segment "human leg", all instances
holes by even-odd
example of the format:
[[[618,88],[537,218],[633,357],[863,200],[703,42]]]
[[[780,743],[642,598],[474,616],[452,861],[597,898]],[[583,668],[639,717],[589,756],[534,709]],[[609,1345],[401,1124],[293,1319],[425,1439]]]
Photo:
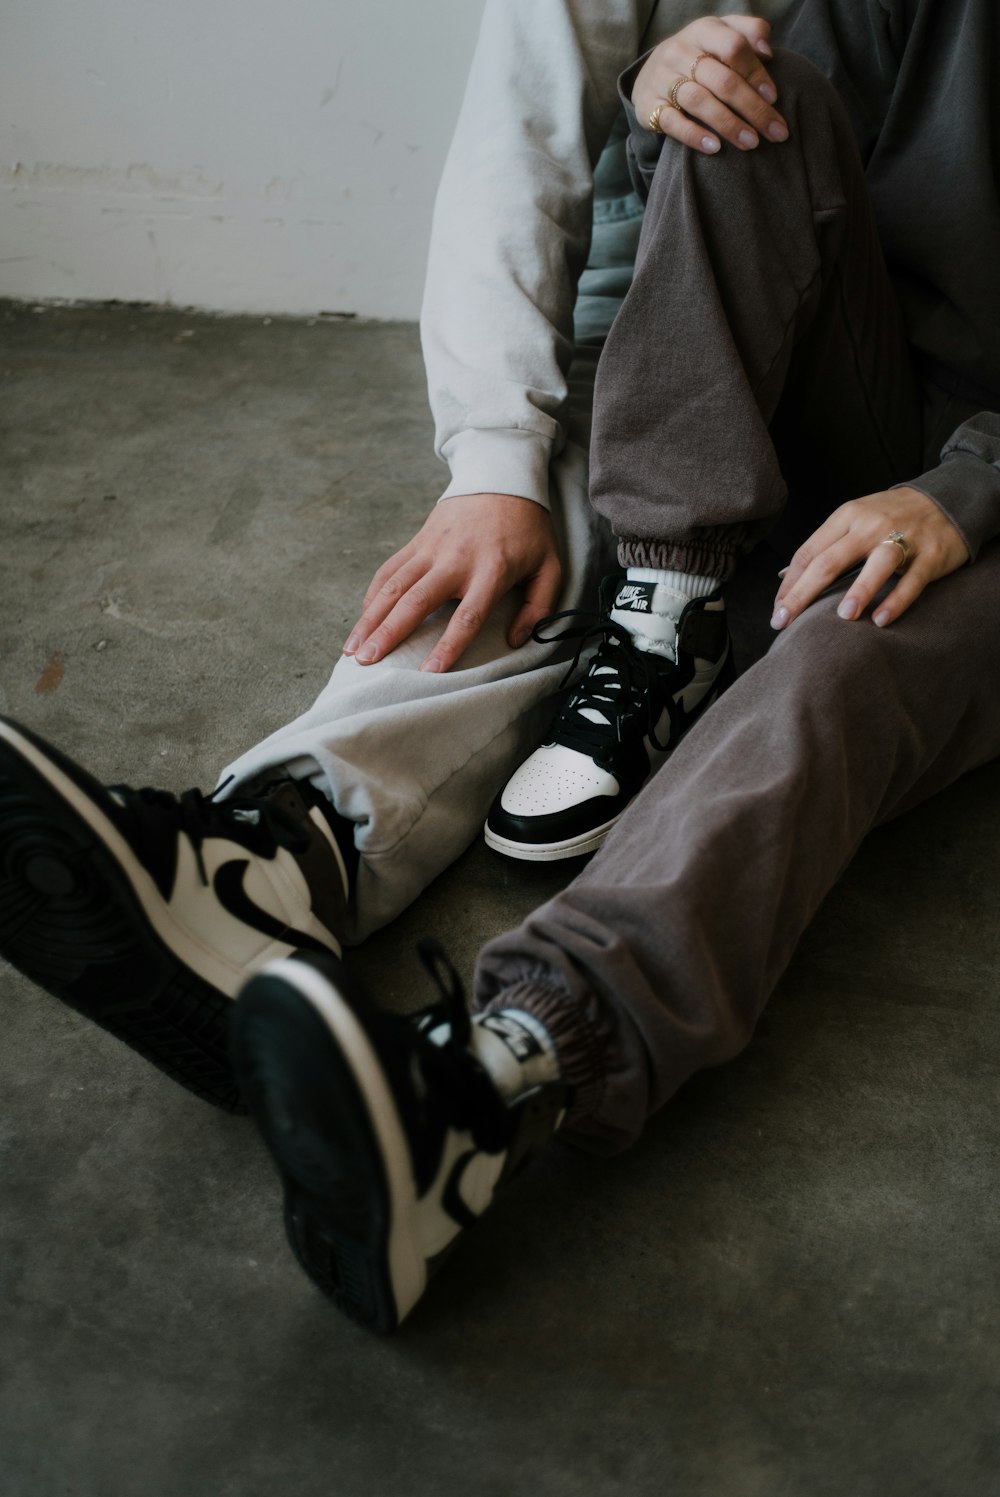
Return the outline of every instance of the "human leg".
[[[866,622],[851,633],[835,616],[836,594],[808,612],[694,729],[625,815],[583,875],[517,930],[484,949],[476,976],[481,1018],[533,1024],[556,1053],[568,1135],[602,1150],[620,1148],[636,1137],[645,1119],[694,1069],[726,1059],[741,1047],[810,915],[869,828],[1000,749],[1000,713],[987,686],[997,667],[997,560],[990,578],[951,578],[930,616],[917,613],[885,632]],[[380,1022],[365,1000],[347,997],[336,971],[306,976],[290,964],[260,976],[236,1008],[250,1102],[286,1182],[290,1233],[306,1271],[340,1304],[387,1327],[414,1303],[439,1248],[484,1211],[507,1169],[507,1141],[484,1139],[465,1081],[429,1070],[411,1027],[412,1046],[375,1034]],[[327,1055],[320,1074],[339,1077],[336,1103],[302,1102],[295,1012],[308,1016],[314,1046]],[[411,1127],[423,1139],[423,1108],[436,1123],[433,1181],[410,1151]],[[392,1273],[396,1220],[405,1221],[416,1272]],[[441,1124],[455,1105],[466,1107],[462,1126]],[[957,672],[950,627],[964,644]],[[415,1060],[419,1102],[407,1091]],[[397,1281],[402,1298],[380,1298]],[[903,412],[909,438],[915,413]]]
[[[487,621],[481,635],[456,667],[443,675],[418,670],[442,622],[434,617],[383,661],[363,668],[348,658],[339,661],[327,687],[307,712],[244,755],[222,773],[235,790],[282,769],[297,778],[309,778],[354,826],[360,861],[344,939],[354,945],[391,920],[467,847],[477,834],[499,782],[538,737],[565,670],[564,649],[535,641],[513,651],[505,638],[515,604],[512,600]],[[551,466],[551,507],[561,545],[564,570],[563,608],[577,608],[592,597],[614,546],[603,522],[592,513],[586,498],[590,400],[598,350],[585,347],[572,368],[569,442]]]
[[[845,113],[829,82],[806,59],[782,52],[774,67],[792,137],[781,145],[709,158],[641,131],[634,134],[649,194],[635,277],[604,348],[595,395],[591,495],[615,531],[626,582],[606,620],[608,640],[541,746],[519,769],[491,808],[486,840],[516,858],[556,858],[594,850],[641,785],[725,686],[726,643],[715,638],[723,605],[713,591],[733,575],[737,562],[780,517],[791,482],[795,498],[779,534],[789,552],[839,501],[920,470],[920,402],[894,294],[884,265],[858,151]],[[672,668],[651,673],[641,655],[660,648]],[[648,620],[655,615],[664,643],[650,646]],[[699,632],[694,648],[684,638],[696,620]]]
[[[906,616],[882,631],[866,621],[848,627],[835,616],[842,585],[803,614],[689,734],[665,768],[651,780],[595,858],[569,888],[482,952],[477,977],[477,1001],[483,1008],[524,1008],[537,1015],[587,1084],[574,1134],[600,1151],[621,1148],[638,1136],[644,1121],[694,1070],[720,1063],[740,1051],[810,919],[870,828],[910,808],[1000,752],[1000,547],[993,544],[974,565],[934,584]]]
[[[483,1020],[532,1021],[555,1051],[576,1137],[609,1150],[634,1139],[647,1115],[697,1066],[717,1063],[740,1048],[804,924],[868,827],[918,801],[1000,748],[1000,721],[990,685],[997,669],[997,559],[988,577],[950,579],[918,630],[911,619],[881,633],[867,623],[850,633],[835,619],[836,592],[802,618],[721,706],[703,718],[661,776],[650,783],[584,875],[516,932],[487,947],[477,973]],[[339,1301],[362,1302],[372,1269],[385,1274],[397,1206],[413,1225],[411,1241],[420,1242],[423,1196],[414,1187],[405,1126],[355,1147],[357,1136],[379,1119],[470,1104],[470,1093],[455,1074],[432,1074],[412,1048],[416,1069],[393,1063],[394,1043],[375,1041],[375,1012],[339,993],[336,972],[305,979],[286,967],[255,979],[246,1014],[281,1026],[292,996],[310,1005],[332,1072],[357,1084],[352,1098],[341,1084],[335,1108],[299,1108],[295,1064],[278,1076],[257,1067],[279,1048],[259,1038],[249,1046],[256,1112],[291,1192],[293,1239],[310,1274]],[[471,1125],[451,1156],[458,1202],[435,1190],[432,1201],[452,1217],[420,1250],[424,1257],[482,1212],[505,1168],[503,1145],[490,1147]],[[412,1079],[408,1107],[392,1075]],[[401,1189],[384,1184],[392,1165],[401,1167]],[[365,1031],[355,1047],[348,1011]],[[437,1163],[448,1157],[438,1132]],[[479,1188],[463,1191],[466,1170]]]
[[[910,808],[1000,751],[1000,706],[993,686],[1000,663],[1000,546],[993,545],[974,568],[945,580],[889,631],[837,620],[835,591],[801,617],[693,730],[664,771],[653,778],[586,869],[564,892],[482,951],[476,977],[477,1014],[470,1025],[454,986],[447,1007],[408,1019],[382,1013],[324,958],[271,964],[253,979],[234,1007],[237,1064],[245,1094],[284,1180],[287,1230],[301,1265],[337,1306],[373,1329],[390,1330],[413,1308],[448,1247],[486,1212],[498,1188],[557,1132],[596,1152],[620,1151],[695,1070],[730,1059],[742,1048],[809,919],[870,828]]]
[[[179,796],[160,791],[101,786],[84,770],[28,730],[0,717],[0,949],[8,960],[44,988],[124,1041],[194,1093],[230,1110],[241,1106],[228,1055],[228,1008],[249,969],[297,950],[339,952],[352,856],[325,799],[309,785],[283,781],[222,805],[192,789]]]
[[[247,1104],[274,1158],[284,1187],[286,1231],[302,1267],[338,1307],[370,1329],[390,1332],[409,1313],[458,1235],[484,1214],[498,1188],[552,1138],[565,1109],[566,1087],[545,1031],[528,1015],[498,1015],[472,1022],[457,976],[440,950],[422,946],[422,954],[441,991],[438,1003],[405,1018],[372,1004],[339,962],[322,956],[271,963],[252,978],[232,1009],[234,1063]]]
[[[723,579],[782,514],[789,490],[789,467],[809,481],[795,487],[795,507],[824,515],[842,497],[886,487],[921,463],[920,401],[898,306],[887,274],[860,157],[846,113],[829,81],[804,57],[779,51],[773,67],[791,133],[788,142],[709,158],[643,132],[634,133],[648,196],[635,278],[605,345],[596,383],[590,497],[617,535],[621,565],[675,566]]]
[[[284,953],[317,947],[335,952],[388,920],[458,853],[477,831],[489,799],[562,674],[552,646],[511,651],[499,619],[463,669],[440,676],[419,672],[419,643],[371,669],[344,662],[317,708],[241,762],[220,796],[103,789],[82,769],[14,723],[0,724],[0,952],[34,981],[109,1030],[198,1094],[226,1106],[239,1105],[227,1048],[229,1002],[251,970]],[[568,601],[581,599],[599,574],[602,525],[587,507],[585,446],[593,352],[575,374],[573,440],[553,469],[553,507],[563,527]],[[352,841],[356,820],[364,850],[360,864]]]

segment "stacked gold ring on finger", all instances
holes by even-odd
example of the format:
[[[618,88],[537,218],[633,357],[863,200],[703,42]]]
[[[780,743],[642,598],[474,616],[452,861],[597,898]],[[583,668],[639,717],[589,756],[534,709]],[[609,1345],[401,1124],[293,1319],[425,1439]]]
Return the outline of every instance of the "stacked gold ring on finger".
[[[889,545],[896,546],[900,553],[900,561],[895,570],[898,574],[904,572],[910,561],[911,549],[910,544],[902,533],[894,529],[879,543],[880,546]]]
[[[715,55],[704,51],[699,53],[692,63],[689,74],[691,80],[697,83],[696,71],[699,63],[706,58],[711,58],[714,60],[718,60]]]
[[[668,92],[667,102],[669,106],[683,113],[677,99],[679,88],[691,80],[687,75],[678,75],[673,81]]]
[[[664,132],[659,122],[660,115],[662,111],[667,105],[667,101],[663,100],[658,103],[649,116],[648,121],[648,127],[654,134],[664,135]]]

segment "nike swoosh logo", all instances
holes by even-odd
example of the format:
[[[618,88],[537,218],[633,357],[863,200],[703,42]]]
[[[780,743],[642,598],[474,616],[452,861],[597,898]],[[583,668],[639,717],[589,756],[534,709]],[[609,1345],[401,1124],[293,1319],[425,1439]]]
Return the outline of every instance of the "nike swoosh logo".
[[[460,1192],[461,1179],[469,1162],[475,1157],[475,1150],[468,1150],[455,1161],[443,1191],[441,1199],[442,1207],[460,1227],[470,1227],[478,1221],[478,1217],[469,1208]]]
[[[276,918],[258,905],[247,895],[244,885],[244,874],[249,865],[248,860],[233,859],[223,864],[216,871],[213,880],[213,888],[219,902],[230,915],[264,934],[283,941],[293,948],[306,949],[330,955],[332,947],[321,943],[312,936],[300,931]]]

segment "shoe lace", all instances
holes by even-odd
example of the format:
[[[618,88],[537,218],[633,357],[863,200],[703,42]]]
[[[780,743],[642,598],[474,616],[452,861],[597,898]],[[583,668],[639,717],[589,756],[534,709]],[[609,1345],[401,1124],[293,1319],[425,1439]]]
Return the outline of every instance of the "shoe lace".
[[[417,1057],[427,1089],[425,1103],[431,1123],[470,1132],[477,1148],[496,1154],[508,1144],[512,1131],[512,1117],[487,1072],[468,1047],[472,1031],[472,1022],[460,977],[438,940],[426,939],[418,942],[418,953],[441,998],[417,1015]],[[445,1024],[449,1030],[443,1043],[429,1036]]]
[[[158,843],[166,830],[181,831],[192,843],[200,878],[206,887],[209,882],[202,852],[204,840],[212,836],[234,837],[265,855],[272,855],[278,846],[298,854],[308,849],[310,838],[301,826],[268,795],[235,797],[220,803],[217,798],[235,778],[231,776],[207,795],[196,789],[189,789],[177,796],[170,792],[148,787],[137,789],[121,786],[110,787],[133,812],[139,811],[142,824],[150,827]]]
[[[626,628],[603,613],[569,609],[541,620],[533,629],[533,638],[544,644],[577,639],[576,650],[559,687],[564,690],[578,668],[583,651],[596,640],[599,644],[582,679],[575,683],[558,716],[554,730],[560,743],[594,757],[606,747],[610,731],[619,743],[626,720],[644,713],[647,736],[654,747],[662,752],[669,746],[657,736],[657,726],[664,706],[661,689],[663,667],[658,656],[636,648],[632,635]],[[570,618],[578,621],[558,633],[546,633],[550,626]]]

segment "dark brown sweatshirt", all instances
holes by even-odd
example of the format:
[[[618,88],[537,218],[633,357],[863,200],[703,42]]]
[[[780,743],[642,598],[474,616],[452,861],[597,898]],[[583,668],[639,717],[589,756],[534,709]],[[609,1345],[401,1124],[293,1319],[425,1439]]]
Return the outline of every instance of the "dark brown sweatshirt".
[[[959,530],[973,559],[984,544],[1000,535],[1000,107],[1000,0],[794,0],[773,27],[772,43],[804,54],[830,78],[847,108],[861,152],[888,268],[898,295],[925,398],[925,453],[939,459],[923,474],[899,477],[931,497]],[[618,85],[632,128],[631,146],[651,170],[662,142],[638,127],[630,93],[645,56],[623,74]]]
[[[958,528],[973,555],[1000,532],[1000,66],[1000,0],[796,0],[774,28],[773,42],[804,53],[832,80],[846,106],[859,143],[888,267],[899,297],[917,369],[926,387],[928,420],[943,440],[939,463],[923,475],[900,477],[932,497]]]

